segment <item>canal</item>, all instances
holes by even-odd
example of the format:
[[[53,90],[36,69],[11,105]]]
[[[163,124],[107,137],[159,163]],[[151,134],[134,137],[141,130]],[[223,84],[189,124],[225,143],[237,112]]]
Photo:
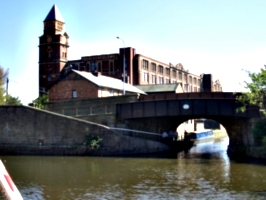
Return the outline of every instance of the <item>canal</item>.
[[[29,156],[0,156],[8,171],[21,193],[24,199],[28,200],[58,199],[63,200],[74,199],[78,200],[89,199],[266,199],[266,169],[265,164],[252,161],[234,161],[229,159],[227,155],[226,150],[228,143],[228,139],[226,138],[220,141],[196,145],[187,153],[183,152],[170,157],[165,155],[136,158],[100,157],[51,157]]]

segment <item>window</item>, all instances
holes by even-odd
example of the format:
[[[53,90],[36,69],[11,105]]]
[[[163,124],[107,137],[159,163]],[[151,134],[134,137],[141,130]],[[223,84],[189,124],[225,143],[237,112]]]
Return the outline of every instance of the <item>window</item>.
[[[176,71],[174,69],[172,72],[172,77],[175,78],[176,78]]]
[[[114,96],[114,90],[109,90],[110,96]]]
[[[144,82],[148,82],[148,73],[144,72],[143,71],[142,81]]]
[[[197,92],[197,87],[194,87],[194,92]]]
[[[148,63],[149,65],[148,61],[143,59],[142,62],[142,68],[146,70],[148,70]]]
[[[51,80],[51,76],[47,76],[47,81],[50,82]]]
[[[72,98],[77,98],[77,92],[78,91],[74,90],[72,92]]]
[[[64,58],[68,57],[66,55],[66,52],[62,52],[62,57]]]
[[[198,86],[202,85],[201,84],[201,79],[198,79]]]
[[[156,64],[155,63],[151,63],[151,70],[154,72],[156,72]]]
[[[159,73],[162,74],[163,74],[163,66],[159,65]]]
[[[193,84],[196,85],[197,84],[197,80],[194,76],[193,80]]]
[[[166,75],[169,76],[170,76],[170,69],[168,68],[166,68]]]
[[[178,80],[182,81],[182,73],[180,72],[178,72]]]
[[[158,81],[159,84],[163,84],[163,77],[159,77],[158,79],[159,83]]]
[[[188,92],[188,84],[184,84],[184,91],[187,92]]]
[[[48,58],[51,58],[52,56],[52,49],[49,45],[47,49],[47,54]]]
[[[156,75],[152,75],[152,84],[156,84]]]
[[[113,62],[108,63],[110,64],[110,69],[109,74],[112,73],[110,74],[114,74],[114,71]]]
[[[170,79],[165,78],[167,79],[165,79],[165,84],[169,84],[170,83]]]
[[[173,80],[172,83],[177,83],[177,81],[175,80]]]
[[[187,84],[188,80],[187,78],[188,78],[186,73],[185,75],[184,73],[184,80]]]
[[[93,72],[98,69],[97,64],[97,62],[93,61],[89,63],[91,64],[89,65],[90,67],[90,72]]]
[[[189,76],[189,84],[192,84],[192,78],[193,77]]]

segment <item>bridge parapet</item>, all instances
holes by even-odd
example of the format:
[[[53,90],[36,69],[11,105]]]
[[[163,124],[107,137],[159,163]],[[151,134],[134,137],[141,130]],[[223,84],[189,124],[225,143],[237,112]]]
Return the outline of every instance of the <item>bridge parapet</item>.
[[[117,104],[117,119],[128,119],[161,117],[174,116],[186,116],[190,118],[211,118],[215,116],[220,117],[246,117],[244,118],[260,117],[259,111],[257,107],[251,107],[243,113],[239,112],[236,112],[236,109],[242,105],[234,99],[226,98],[219,98],[217,99],[213,98],[211,99],[178,99],[170,100],[172,99],[162,100],[145,101],[139,102],[135,102],[123,104]]]
[[[171,93],[153,94],[140,96],[139,101],[147,101],[162,100],[181,99],[236,99],[236,95],[237,96],[241,93],[223,92],[193,92],[191,93]]]

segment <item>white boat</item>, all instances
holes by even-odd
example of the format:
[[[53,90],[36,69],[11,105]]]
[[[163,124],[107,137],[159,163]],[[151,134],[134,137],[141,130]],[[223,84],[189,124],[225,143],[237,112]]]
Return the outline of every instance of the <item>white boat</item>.
[[[214,135],[213,131],[208,129],[208,130],[197,131],[189,133],[190,140],[196,142],[203,142],[207,141],[206,142],[214,139]]]

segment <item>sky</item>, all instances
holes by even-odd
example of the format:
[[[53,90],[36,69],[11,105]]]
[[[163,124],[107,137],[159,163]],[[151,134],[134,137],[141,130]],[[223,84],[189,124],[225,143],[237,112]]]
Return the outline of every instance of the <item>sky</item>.
[[[118,0],[81,0],[77,1],[71,0],[47,0],[43,1],[29,0],[12,0],[6,1],[0,0],[1,15],[0,20],[1,25],[0,32],[0,64],[4,69],[9,70],[9,77],[8,94],[19,98],[25,106],[38,97],[38,52],[39,38],[43,33],[43,22],[53,5],[56,4],[65,21],[65,29],[70,38],[68,56],[69,60],[79,59],[84,56],[115,53],[119,53],[119,48],[123,47],[123,42],[115,37],[119,36],[124,40],[125,46],[135,48],[137,54],[141,54],[162,62],[176,64],[180,63],[193,74],[198,75],[204,73],[213,75],[213,80],[220,80],[224,92],[239,92],[244,91],[244,81],[248,81],[247,71],[258,72],[266,63],[266,0],[223,0],[219,1],[207,0],[165,0],[161,1],[147,0],[136,0],[132,1]]]

